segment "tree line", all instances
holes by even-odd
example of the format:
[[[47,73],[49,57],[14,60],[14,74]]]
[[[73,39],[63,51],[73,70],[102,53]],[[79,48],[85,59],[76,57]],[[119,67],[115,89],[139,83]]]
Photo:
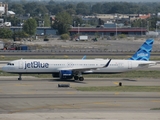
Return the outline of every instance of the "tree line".
[[[7,4],[9,4],[9,8],[7,9],[14,11],[17,15],[21,16],[22,15],[30,14],[30,16],[40,16],[44,17],[46,15],[55,15],[60,12],[64,11],[64,10],[70,14],[74,14],[78,15],[79,14],[84,15],[103,14],[111,14],[115,13],[126,14],[142,14],[155,13],[160,12],[160,3],[158,2],[147,2],[138,3],[120,2],[100,2],[95,3],[89,2],[90,3],[84,2],[79,2],[81,3],[73,2],[64,2],[58,3],[60,2],[55,2],[52,0],[51,0],[48,2],[26,2],[21,0],[20,2],[11,2]]]
[[[55,2],[51,0],[48,2],[27,2],[24,0],[20,0],[20,2],[12,2],[9,0],[4,0],[8,2],[8,9],[15,12],[17,16],[13,17],[4,17],[5,20],[11,22],[13,26],[16,26],[21,23],[26,23],[26,21],[22,21],[24,17],[33,18],[36,22],[33,23],[37,25],[31,25],[32,26],[37,26],[39,25],[39,21],[44,21],[44,26],[51,26],[56,29],[58,29],[58,33],[61,34],[68,33],[69,28],[70,30],[70,25],[75,26],[85,24],[83,20],[75,15],[80,15],[85,16],[85,15],[106,14],[112,14],[116,13],[123,14],[145,14],[152,13],[156,14],[156,13],[160,12],[160,3],[156,2],[151,3],[151,2],[147,3],[143,2],[144,3],[139,3],[119,2],[99,2],[95,3],[83,2]],[[156,17],[155,17],[145,20],[136,20],[132,22],[126,23],[127,24],[131,24],[132,27],[144,27],[148,26],[150,30],[155,30],[156,26],[156,21],[160,21],[160,19]],[[97,22],[91,20],[86,24],[94,26],[104,23],[105,22],[100,20]],[[50,15],[56,15],[53,25],[50,21]],[[29,35],[33,35],[34,32],[30,33],[25,30],[25,32]],[[26,29],[28,28],[30,27],[26,27]],[[33,30],[28,30],[31,31]]]

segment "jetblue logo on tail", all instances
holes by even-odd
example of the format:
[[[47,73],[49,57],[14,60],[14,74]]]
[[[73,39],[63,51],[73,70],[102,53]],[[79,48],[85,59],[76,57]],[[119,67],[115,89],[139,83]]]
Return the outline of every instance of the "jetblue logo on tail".
[[[139,57],[147,57],[149,55],[144,53],[140,53],[136,55]]]
[[[142,53],[137,54],[138,57],[148,57],[148,54]]]
[[[155,39],[147,39],[143,44],[137,51],[130,59],[131,60],[141,60],[148,61],[150,58],[150,53],[151,53],[154,40]]]

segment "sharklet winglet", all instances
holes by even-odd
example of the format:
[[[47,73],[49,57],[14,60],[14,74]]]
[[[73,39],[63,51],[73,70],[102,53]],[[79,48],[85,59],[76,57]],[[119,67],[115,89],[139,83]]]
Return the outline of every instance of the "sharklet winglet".
[[[102,67],[108,67],[111,61],[111,59],[110,59],[105,66]]]

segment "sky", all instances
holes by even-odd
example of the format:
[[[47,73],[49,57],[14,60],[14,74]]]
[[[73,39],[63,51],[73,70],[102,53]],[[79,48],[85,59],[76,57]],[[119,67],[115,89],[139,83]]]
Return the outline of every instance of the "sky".
[[[160,1],[158,0],[99,0],[100,1],[104,1],[109,2],[107,1],[111,2],[114,1],[122,2],[120,1],[131,2],[140,2],[143,1],[143,2],[147,1],[145,2],[149,1],[147,2],[154,1]],[[96,3],[97,0],[85,0],[88,1],[95,1]],[[78,1],[79,0],[77,0],[77,1]]]
[[[54,1],[58,1],[56,2],[61,1],[68,1],[79,2],[83,1],[84,2],[160,2],[160,0],[52,0]],[[25,0],[28,1],[51,1],[49,0]],[[13,1],[20,1],[18,0],[10,0]]]
[[[81,2],[79,1],[92,2],[102,2],[100,1],[107,2],[160,2],[160,0],[60,0],[63,1],[74,1]],[[59,0],[53,0],[56,1],[61,1]]]
[[[100,1],[103,1],[103,2],[160,2],[160,0],[73,0],[73,1],[100,2]],[[66,0],[67,1],[67,0]],[[69,1],[69,0],[68,0]]]

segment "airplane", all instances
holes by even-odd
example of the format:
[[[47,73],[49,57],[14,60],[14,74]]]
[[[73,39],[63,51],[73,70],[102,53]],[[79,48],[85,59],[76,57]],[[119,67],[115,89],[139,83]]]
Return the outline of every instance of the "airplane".
[[[115,59],[24,59],[16,60],[9,62],[6,66],[2,67],[2,70],[6,72],[11,73],[19,74],[19,76],[18,80],[22,80],[21,75],[24,74],[52,74],[52,77],[57,77],[61,79],[72,79],[82,81],[84,80],[83,74],[103,74],[120,73],[129,71],[143,68],[147,68],[150,66],[156,65],[156,61],[149,61],[151,51],[154,40],[155,39],[147,39],[144,43],[131,58],[127,60]]]

